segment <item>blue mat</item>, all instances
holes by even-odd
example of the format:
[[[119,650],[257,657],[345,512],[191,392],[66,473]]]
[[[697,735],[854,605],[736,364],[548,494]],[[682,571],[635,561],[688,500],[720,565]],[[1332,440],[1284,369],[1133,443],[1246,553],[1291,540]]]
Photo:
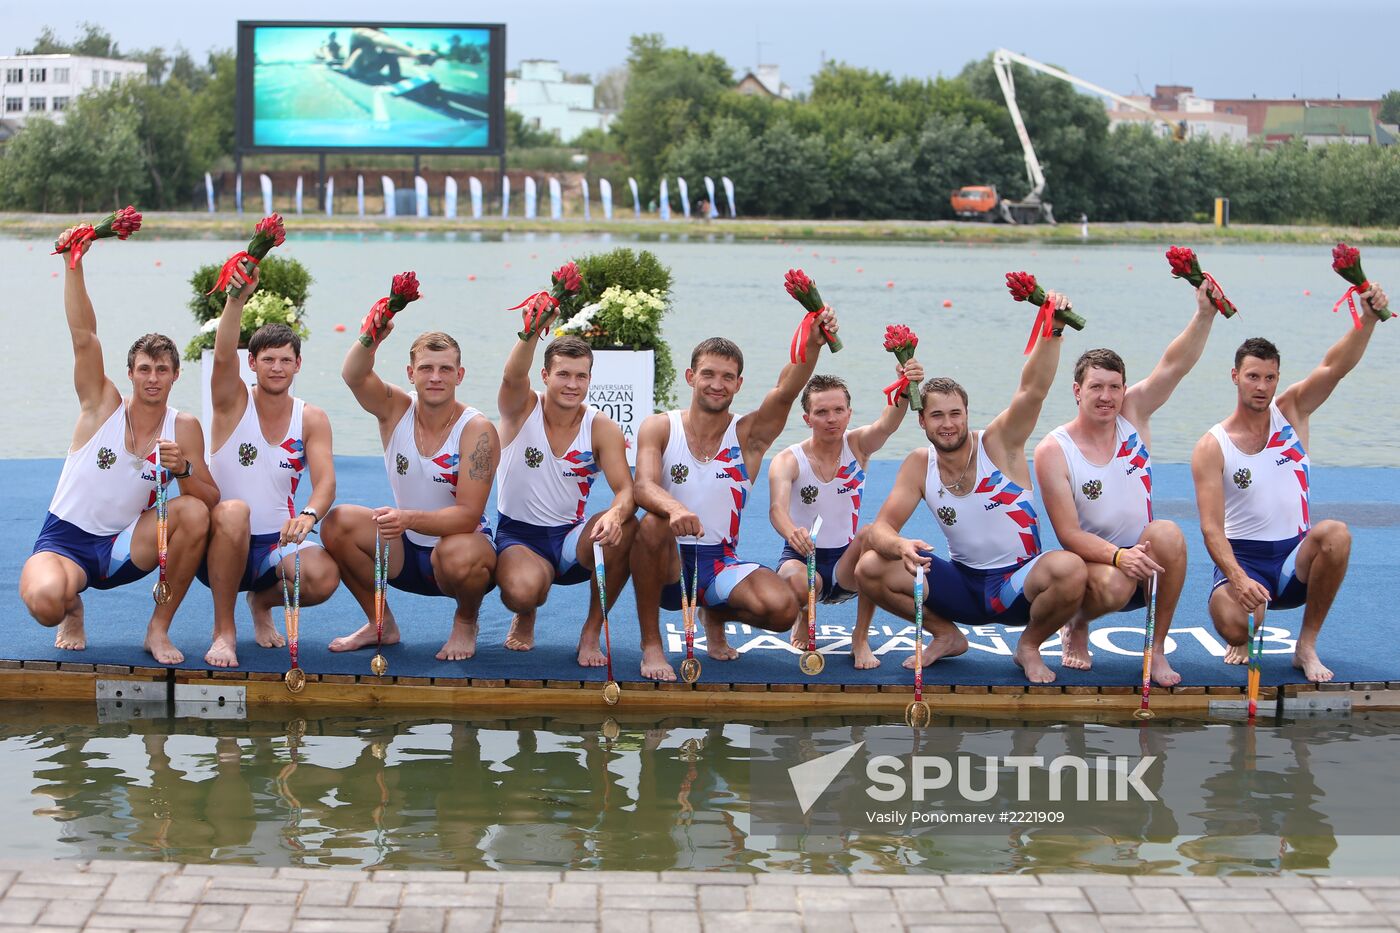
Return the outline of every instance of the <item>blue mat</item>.
[[[1341,682],[1400,680],[1400,641],[1394,636],[1395,606],[1400,605],[1400,584],[1389,556],[1400,520],[1400,490],[1394,469],[1315,468],[1313,518],[1338,517],[1351,523],[1354,539],[1350,570],[1321,638],[1320,653]],[[61,468],[61,460],[0,460],[0,488],[5,489],[5,544],[0,547],[0,609],[10,624],[2,654],[9,659],[147,665],[155,663],[140,647],[151,608],[149,583],[85,595],[88,648],[81,653],[55,650],[52,632],[31,621],[16,592],[19,572],[32,547]],[[502,647],[510,615],[492,594],[483,605],[477,655],[469,661],[446,663],[433,659],[451,625],[452,603],[393,591],[390,597],[406,643],[386,649],[391,675],[517,679],[603,680],[602,669],[580,669],[575,662],[576,635],[587,609],[587,586],[556,587],[538,620],[536,649],[522,654]],[[1181,523],[1190,546],[1189,572],[1170,647],[1171,663],[1191,685],[1244,685],[1245,670],[1220,663],[1224,650],[1205,611],[1211,566],[1200,539],[1187,465],[1162,463],[1154,468],[1157,514]],[[877,613],[871,644],[883,663],[875,671],[855,671],[847,651],[856,603],[819,608],[820,647],[827,653],[827,669],[815,681],[847,684],[908,683],[911,675],[900,666],[912,648],[910,627],[884,612]],[[728,640],[742,653],[738,661],[725,663],[703,658],[702,680],[755,683],[808,683],[785,637],[735,626]],[[371,651],[333,655],[325,644],[361,624],[360,610],[343,587],[329,603],[302,611],[301,664],[310,673],[367,674]],[[1058,671],[1060,685],[1108,685],[1140,682],[1143,611],[1101,619],[1093,627],[1094,668],[1088,672]],[[992,625],[969,630],[971,650],[925,671],[929,683],[1019,686],[1026,681],[1010,659],[1019,630]],[[212,623],[211,594],[196,581],[177,616],[171,637],[187,657],[182,669],[202,669]],[[343,456],[337,459],[340,502],[379,505],[390,499],[380,458]],[[611,613],[615,670],[622,681],[639,680],[640,649],[630,586]],[[782,544],[767,521],[767,483],[760,482],[749,502],[740,551],[745,557],[773,564]],[[282,671],[288,666],[286,650],[260,649],[251,639],[251,621],[239,600],[240,664],[245,671]],[[1302,682],[1290,663],[1291,641],[1266,642],[1262,676],[1266,684]],[[868,471],[868,520],[892,487],[899,463],[877,460]],[[680,613],[663,613],[662,620],[673,662],[684,654]],[[931,518],[921,508],[907,531],[943,546]],[[1297,634],[1302,610],[1269,614],[1268,626]],[[1051,669],[1057,668],[1058,639],[1044,646]],[[610,496],[600,483],[592,509],[605,508]],[[1047,521],[1043,530],[1048,545],[1054,540]]]

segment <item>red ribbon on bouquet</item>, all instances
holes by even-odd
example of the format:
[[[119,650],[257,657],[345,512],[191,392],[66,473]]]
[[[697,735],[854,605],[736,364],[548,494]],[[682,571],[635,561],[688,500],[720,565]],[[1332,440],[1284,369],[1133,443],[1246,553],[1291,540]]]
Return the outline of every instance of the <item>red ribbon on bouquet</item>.
[[[817,290],[815,284],[802,269],[789,269],[784,278],[786,291],[809,312],[804,317],[793,337],[790,347],[790,361],[794,364],[807,361],[806,345],[816,319],[826,307]],[[840,339],[823,326],[821,331],[833,353],[841,350],[843,345]]]
[[[52,256],[66,252],[70,253],[69,268],[74,269],[82,253],[81,247],[96,239],[114,237],[124,240],[141,229],[142,216],[133,206],[129,205],[109,214],[95,224],[83,224],[76,229],[68,242],[60,247],[56,241]]]
[[[1052,337],[1055,322],[1059,321],[1064,325],[1081,331],[1085,324],[1084,319],[1070,308],[1057,309],[1032,274],[1025,272],[1011,272],[1006,274],[1006,283],[1013,300],[1029,302],[1040,307],[1023,355],[1029,355],[1038,339]]]
[[[522,331],[518,335],[520,339],[525,340],[534,334],[539,323],[547,314],[559,306],[559,301],[549,291],[541,291],[531,295],[519,304],[506,310],[522,310]]]
[[[255,266],[259,264],[259,259],[255,257],[245,250],[234,254],[222,265],[215,284],[207,294],[211,294],[223,290],[228,286],[235,271],[240,271],[239,264],[245,261]]]

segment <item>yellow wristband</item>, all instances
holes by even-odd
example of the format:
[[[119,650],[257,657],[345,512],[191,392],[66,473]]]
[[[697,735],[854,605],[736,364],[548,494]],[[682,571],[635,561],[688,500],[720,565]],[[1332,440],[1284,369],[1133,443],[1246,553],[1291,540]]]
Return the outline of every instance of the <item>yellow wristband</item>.
[[[1123,548],[1116,548],[1114,554],[1112,558],[1112,564],[1116,569],[1119,565],[1119,558],[1122,552]]]

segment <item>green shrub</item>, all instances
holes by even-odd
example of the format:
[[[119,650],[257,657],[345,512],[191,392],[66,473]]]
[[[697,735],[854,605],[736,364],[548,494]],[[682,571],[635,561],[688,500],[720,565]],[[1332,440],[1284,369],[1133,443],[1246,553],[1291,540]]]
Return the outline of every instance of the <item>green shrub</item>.
[[[669,347],[661,332],[662,318],[670,308],[671,272],[649,251],[636,252],[627,248],[619,248],[605,253],[589,255],[576,260],[583,282],[580,301],[575,306],[580,309],[599,303],[609,288],[615,289],[610,298],[621,292],[646,294],[648,303],[660,302],[661,308],[649,308],[650,313],[622,318],[623,302],[611,302],[580,335],[597,349],[609,349],[622,345],[654,352],[655,410],[660,411],[676,406],[674,390],[676,371]],[[580,311],[572,311],[557,323],[562,326]]]
[[[240,346],[245,348],[253,331],[268,320],[284,320],[288,301],[293,320],[287,321],[304,340],[310,334],[304,322],[305,306],[313,280],[308,270],[297,260],[269,255],[259,264],[260,280],[258,291],[244,308]],[[214,328],[205,326],[222,316],[225,299],[223,291],[208,294],[217,280],[222,264],[207,264],[196,269],[191,278],[192,294],[189,307],[201,329],[187,346],[184,357],[191,361],[198,360],[203,349],[212,349],[214,343]],[[269,302],[274,297],[285,301]]]

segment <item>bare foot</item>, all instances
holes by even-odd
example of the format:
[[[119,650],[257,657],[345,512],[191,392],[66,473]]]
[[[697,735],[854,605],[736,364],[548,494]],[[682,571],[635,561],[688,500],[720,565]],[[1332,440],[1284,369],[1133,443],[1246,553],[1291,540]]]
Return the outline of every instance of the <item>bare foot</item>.
[[[512,650],[523,651],[531,650],[534,646],[535,612],[525,614],[517,614],[512,618],[508,634],[505,640],[505,647]]]
[[[75,601],[75,608],[67,614],[58,627],[55,638],[55,648],[67,650],[84,650],[86,645],[83,615],[83,604],[80,598]]]
[[[1076,670],[1090,670],[1092,666],[1092,653],[1088,647],[1088,623],[1071,623],[1061,628],[1060,633],[1062,644],[1061,667]]]
[[[358,650],[367,647],[372,647],[380,643],[375,622],[367,621],[364,625],[350,634],[336,638],[329,645],[329,649],[334,652],[342,652]],[[391,611],[386,609],[383,627],[382,645],[398,644],[400,640],[400,633]]]
[[[931,639],[929,643],[924,649],[922,655],[922,662],[925,667],[944,657],[953,657],[963,654],[968,648],[968,642],[965,636],[960,631],[954,636],[947,636]],[[915,655],[911,652],[910,656],[904,661],[903,666],[912,670],[915,666]]]
[[[790,643],[794,646],[805,651],[808,645],[808,626],[806,617],[804,615],[793,627],[790,631]]]
[[[173,645],[166,632],[153,630],[148,627],[148,631],[144,646],[145,650],[154,656],[158,663],[171,665],[183,662],[184,658],[182,653]]]
[[[1152,682],[1158,686],[1166,688],[1178,685],[1181,681],[1181,677],[1170,665],[1162,653],[1154,651],[1151,662],[1150,673]]]
[[[1227,647],[1227,651],[1224,658],[1224,663],[1236,665],[1244,665],[1249,663],[1249,646],[1247,643],[1242,645],[1231,645]]]
[[[585,667],[599,667],[607,665],[607,658],[600,646],[599,633],[586,631],[581,635],[578,647],[577,661],[579,665]]]
[[[1045,665],[1037,646],[1032,646],[1027,642],[1023,641],[1018,644],[1014,657],[1015,663],[1022,668],[1028,680],[1034,684],[1050,684],[1056,679],[1056,675]]]
[[[478,628],[476,620],[467,622],[454,617],[454,621],[451,635],[443,647],[435,656],[438,660],[447,661],[453,661],[470,659],[474,655]]]
[[[270,609],[259,609],[255,604],[254,593],[250,591],[246,594],[245,599],[253,619],[255,640],[258,645],[265,648],[280,648],[286,646],[286,640],[273,621]]]
[[[237,667],[238,663],[236,655],[236,637],[219,636],[214,638],[211,647],[204,657],[206,663],[214,667]]]
[[[700,616],[704,626],[708,657],[722,661],[736,660],[739,656],[739,652],[727,643],[724,622],[712,622],[708,612],[701,609]]]
[[[667,660],[660,645],[643,648],[643,656],[641,666],[641,673],[643,677],[651,680],[671,682],[676,680],[676,672]]]
[[[1314,648],[1310,647],[1305,648],[1300,645],[1295,648],[1293,666],[1301,670],[1310,682],[1317,683],[1330,682],[1334,676],[1333,672],[1321,663]]]
[[[880,660],[875,657],[867,642],[852,647],[855,668],[862,670],[873,669],[880,666]]]

